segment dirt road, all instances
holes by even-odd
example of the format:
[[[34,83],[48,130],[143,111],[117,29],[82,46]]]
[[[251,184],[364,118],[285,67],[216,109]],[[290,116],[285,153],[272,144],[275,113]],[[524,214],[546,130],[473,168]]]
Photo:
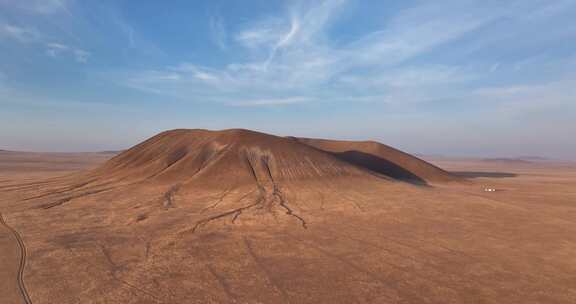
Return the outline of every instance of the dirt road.
[[[26,262],[26,248],[24,243],[18,232],[8,225],[0,212],[0,249],[0,274],[2,278],[12,276],[14,280],[1,280],[0,289],[0,294],[2,294],[2,299],[3,303],[23,303],[30,304],[32,303],[25,286],[23,278],[23,274]]]

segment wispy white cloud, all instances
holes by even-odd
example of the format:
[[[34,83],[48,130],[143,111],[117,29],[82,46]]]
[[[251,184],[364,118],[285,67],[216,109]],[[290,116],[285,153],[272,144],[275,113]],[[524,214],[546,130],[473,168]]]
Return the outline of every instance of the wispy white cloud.
[[[22,27],[9,24],[0,24],[0,43],[3,40],[8,43],[15,42],[19,44],[24,44],[29,45],[43,49],[44,53],[49,56],[54,58],[61,55],[70,54],[77,62],[86,63],[91,54],[87,51],[80,48],[53,41],[47,36],[41,33],[34,28]]]
[[[499,19],[480,35],[475,36],[474,40],[460,46],[460,52],[472,57],[488,53],[500,52],[508,54],[521,54],[531,49],[537,49],[539,53],[547,53],[541,47],[552,43],[576,39],[576,25],[571,21],[576,13],[576,2],[572,0],[545,1],[539,0],[525,0],[523,1],[509,1],[502,4],[498,13]]]
[[[31,28],[22,27],[9,24],[0,24],[0,39],[12,39],[20,43],[31,43],[40,41],[42,39],[42,35],[36,30]]]
[[[448,85],[458,84],[467,82],[477,77],[478,72],[471,69],[460,66],[434,65],[419,65],[417,66],[403,66],[399,68],[389,68],[384,71],[375,71],[368,74],[356,75],[343,75],[337,78],[339,84],[344,85],[367,89],[383,88],[405,88],[409,89],[420,88],[422,89],[429,86]]]
[[[265,26],[256,27],[244,30],[236,34],[235,40],[243,46],[247,48],[255,49],[260,47],[267,46],[278,41],[284,32],[283,25],[280,20],[276,19],[270,20],[272,21],[267,21]]]
[[[273,64],[279,65],[288,64],[298,68],[312,62],[318,63],[321,56],[329,55],[329,53],[337,53],[338,51],[330,46],[325,31],[330,27],[340,11],[344,8],[346,1],[340,0],[333,1],[320,1],[308,3],[300,2],[288,9],[284,16],[268,17],[255,22],[236,34],[236,40],[246,48],[266,51],[260,66],[264,67],[264,72]]]
[[[217,45],[223,36],[232,32],[230,42],[250,54],[246,60],[236,60],[220,67],[208,67],[188,62],[148,70],[123,72],[124,77],[116,78],[121,84],[147,91],[186,99],[199,96],[204,100],[233,104],[239,100],[273,101],[290,100],[291,96],[301,96],[298,102],[314,102],[319,96],[344,100],[395,103],[433,100],[456,97],[461,91],[449,92],[456,87],[465,85],[490,73],[499,73],[502,68],[499,63],[490,62],[481,67],[460,65],[410,63],[416,58],[513,14],[529,14],[549,5],[540,1],[514,1],[510,4],[498,5],[474,1],[459,1],[425,2],[405,9],[382,23],[381,28],[358,37],[354,40],[345,43],[332,41],[329,32],[341,13],[346,9],[347,0],[332,1],[292,2],[283,14],[265,17],[242,26],[240,30],[219,32],[223,26],[222,18],[211,18],[212,37]],[[252,102],[254,107],[267,102]]]
[[[124,40],[125,38],[124,44],[131,48],[143,47],[150,48],[150,45],[141,45],[139,36],[134,27],[129,23],[125,19],[118,11],[110,7],[105,6],[99,7],[102,11],[100,15],[103,20],[105,20],[105,24],[112,26],[110,29],[106,29],[114,33],[120,34]]]
[[[149,91],[151,86],[155,92],[165,91],[171,95],[178,91],[183,96],[216,90],[227,92],[250,90],[265,99],[270,95],[284,95],[281,91],[300,89],[327,81],[332,74],[329,67],[333,61],[324,50],[320,50],[326,46],[318,44],[329,20],[337,7],[342,5],[342,1],[326,1],[314,6],[304,8],[291,7],[283,18],[267,18],[260,20],[236,33],[233,38],[240,46],[258,53],[265,49],[259,60],[240,62],[232,62],[223,68],[215,69],[187,63],[160,69],[139,72],[127,79],[132,87],[144,87]],[[161,81],[156,82],[152,81],[150,74]],[[137,74],[145,75],[143,78]],[[170,79],[170,84],[165,80]]]
[[[86,37],[90,40],[100,39],[107,41],[109,50],[114,49],[118,52],[118,56],[123,56],[132,60],[136,57],[140,58],[144,57],[148,58],[160,58],[168,56],[161,46],[154,41],[149,34],[145,32],[126,18],[126,14],[116,5],[105,2],[98,1],[89,3],[92,11],[87,12],[98,16],[96,23],[92,18],[83,15],[87,11],[74,11],[73,13],[83,20],[81,32],[85,32],[84,36],[92,35],[96,37]],[[93,50],[94,56],[98,53]]]
[[[58,43],[47,43],[46,46],[46,54],[52,57],[56,57],[63,53],[63,52],[67,52],[70,48],[66,45],[65,45]]]
[[[136,34],[134,29],[131,25],[126,22],[121,18],[115,15],[114,14],[111,18],[113,23],[116,25],[120,32],[124,34],[128,43],[128,46],[132,48],[136,47]]]
[[[75,47],[69,46],[64,44],[52,42],[45,44],[46,50],[46,54],[51,57],[57,57],[63,55],[69,55],[73,57],[77,62],[83,63],[87,62],[91,54],[87,51]]]
[[[362,65],[375,65],[384,66],[397,64],[424,53],[442,44],[458,38],[494,20],[503,14],[497,10],[493,9],[480,10],[468,1],[458,4],[448,0],[445,6],[436,2],[431,2],[408,9],[393,18],[385,29],[368,34],[345,48],[346,54],[346,62],[353,66]]]

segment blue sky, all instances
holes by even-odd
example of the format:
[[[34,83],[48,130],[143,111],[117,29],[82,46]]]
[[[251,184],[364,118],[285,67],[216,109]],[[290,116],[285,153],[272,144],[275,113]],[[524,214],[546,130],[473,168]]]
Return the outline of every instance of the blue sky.
[[[558,158],[576,158],[576,74],[576,0],[469,1],[465,0],[423,1],[348,0],[316,1],[144,1],[0,0],[0,149],[56,151],[84,151],[126,148],[162,130],[174,128],[200,128],[219,129],[241,127],[282,135],[354,139],[373,139],[416,153],[480,156],[506,156],[537,155]]]

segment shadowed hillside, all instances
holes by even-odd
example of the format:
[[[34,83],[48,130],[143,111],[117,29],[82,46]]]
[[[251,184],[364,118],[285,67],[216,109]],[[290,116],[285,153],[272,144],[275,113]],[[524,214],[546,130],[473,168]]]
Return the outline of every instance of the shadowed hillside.
[[[360,166],[377,173],[383,175],[396,179],[412,182],[418,184],[425,184],[431,182],[444,182],[457,180],[458,178],[443,170],[427,162],[416,157],[380,143],[372,141],[343,141],[319,139],[301,138],[294,138],[298,141],[324,151],[328,152],[345,161]]]

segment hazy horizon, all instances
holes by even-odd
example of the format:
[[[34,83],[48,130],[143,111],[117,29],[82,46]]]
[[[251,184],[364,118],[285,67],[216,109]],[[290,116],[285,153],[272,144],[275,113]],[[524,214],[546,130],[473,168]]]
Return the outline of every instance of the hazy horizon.
[[[473,151],[464,151],[459,154],[442,153],[438,152],[422,153],[418,151],[411,151],[398,146],[393,146],[393,147],[414,155],[418,157],[427,157],[456,158],[501,159],[518,159],[541,158],[544,160],[569,161],[575,161],[576,158],[557,158],[540,155],[536,155],[524,154],[520,155],[508,154],[500,154],[480,153]],[[121,152],[130,148],[155,135],[154,134],[145,138],[135,140],[134,142],[126,146],[110,146],[109,149],[100,149],[96,148],[91,150],[76,149],[78,150],[70,149],[66,150],[56,149],[41,150],[27,149],[11,149],[4,147],[0,147],[0,151],[15,152],[46,153],[103,153],[110,152],[112,153]],[[356,138],[350,137],[346,138],[340,137],[310,137],[313,138],[319,138],[335,140],[351,140],[355,141],[372,140],[378,141],[384,143],[384,141],[371,138]],[[287,136],[306,137],[290,134],[277,134],[271,133],[269,134],[280,136]],[[104,143],[94,143],[94,147],[101,146],[109,146]],[[263,132],[265,131],[253,130],[259,132]],[[233,129],[243,129],[241,128],[230,128]]]
[[[411,153],[457,156],[500,157],[532,156],[576,160],[576,145],[570,130],[576,130],[576,0],[549,1],[537,0],[509,1],[372,1],[183,1],[167,2],[41,0],[19,1],[0,0],[0,149],[32,151],[97,151],[125,149],[163,130],[178,128],[199,128],[212,129],[245,128],[273,134],[353,140],[375,140]]]

